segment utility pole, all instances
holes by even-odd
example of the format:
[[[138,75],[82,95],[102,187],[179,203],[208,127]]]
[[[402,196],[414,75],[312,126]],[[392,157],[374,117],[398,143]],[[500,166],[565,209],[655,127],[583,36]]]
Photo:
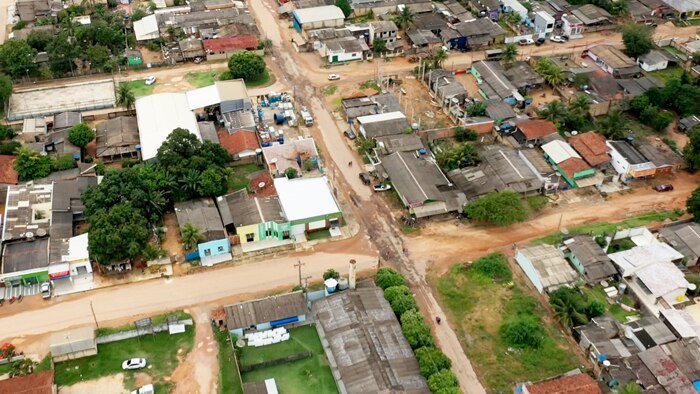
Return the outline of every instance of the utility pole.
[[[96,317],[93,305],[92,300],[90,302],[90,306],[93,317],[95,323],[97,328],[99,329],[99,325],[97,320]]]
[[[298,268],[299,284],[299,286],[302,287],[302,276],[301,267],[305,265],[305,263],[302,263],[299,259],[297,264],[293,264],[295,265],[293,266]]]

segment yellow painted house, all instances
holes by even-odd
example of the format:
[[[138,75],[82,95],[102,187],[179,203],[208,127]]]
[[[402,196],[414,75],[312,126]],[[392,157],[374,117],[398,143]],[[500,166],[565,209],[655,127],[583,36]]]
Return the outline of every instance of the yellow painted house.
[[[222,217],[222,221],[229,231],[234,231],[239,237],[240,242],[243,247],[247,244],[263,241],[267,241],[269,247],[285,244],[291,242],[291,224],[285,217],[277,196],[265,197],[250,197],[245,189],[216,198],[216,202]]]

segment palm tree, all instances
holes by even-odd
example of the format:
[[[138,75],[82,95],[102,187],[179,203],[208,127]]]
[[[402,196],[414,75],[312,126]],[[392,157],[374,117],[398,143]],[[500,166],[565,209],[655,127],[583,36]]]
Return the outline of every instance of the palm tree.
[[[617,391],[618,394],[642,394],[643,390],[642,389],[637,383],[631,382],[627,384],[618,388]]]
[[[546,83],[553,87],[562,84],[565,80],[565,76],[562,70],[553,62],[547,58],[542,58],[536,63],[535,69],[543,78]]]
[[[146,195],[146,206],[145,208],[147,216],[151,222],[156,222],[161,216],[167,206],[168,202],[163,191],[149,189],[145,191]]]
[[[200,173],[194,169],[190,169],[184,176],[180,181],[183,190],[191,194],[195,194],[198,190],[200,179]]]
[[[199,242],[203,241],[204,238],[199,229],[195,226],[188,222],[181,230],[181,239],[182,243],[186,250],[191,250],[195,248]]]
[[[628,122],[625,116],[621,111],[615,110],[610,112],[598,122],[598,131],[609,139],[619,139],[624,137],[627,131],[627,126]]]
[[[133,92],[131,87],[125,82],[121,82],[118,87],[117,91],[116,104],[121,107],[125,108],[129,111],[132,111],[136,100]]]
[[[559,319],[561,323],[570,328],[582,324],[586,324],[588,320],[585,314],[581,313],[578,309],[574,300],[568,297],[557,297],[553,299],[550,298],[550,302],[555,312],[555,316]]]
[[[587,95],[580,94],[575,97],[569,104],[569,111],[576,114],[580,115],[584,115],[588,114],[589,108],[590,110],[591,102]]]
[[[504,65],[509,66],[515,61],[518,55],[518,47],[513,43],[509,43],[511,44],[507,44],[503,51],[502,56],[502,60],[504,64]]]
[[[396,24],[405,31],[415,20],[415,16],[411,10],[409,6],[404,6],[400,13],[396,16],[395,21]]]
[[[448,58],[448,55],[446,51],[441,48],[439,48],[431,54],[431,60],[432,58],[434,68],[440,68],[442,67],[442,63]]]
[[[567,114],[567,110],[563,103],[559,100],[546,103],[543,110],[539,111],[538,114],[540,117],[555,123],[561,122],[565,119]]]

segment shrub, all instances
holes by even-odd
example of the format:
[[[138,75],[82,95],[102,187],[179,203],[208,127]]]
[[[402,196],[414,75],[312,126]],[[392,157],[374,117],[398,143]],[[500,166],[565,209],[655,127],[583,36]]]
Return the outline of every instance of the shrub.
[[[388,288],[393,286],[397,286],[406,285],[407,283],[404,277],[392,269],[391,268],[383,267],[378,270],[375,276],[375,284],[384,290]]]
[[[494,253],[475,260],[470,267],[471,271],[480,275],[494,280],[500,282],[507,282],[512,280],[512,272],[505,256],[500,253]]]
[[[517,193],[510,191],[505,191],[501,192],[493,192],[470,203],[465,206],[465,211],[468,217],[473,220],[483,222],[490,223],[501,226],[506,226],[517,222],[521,222],[527,220],[527,212],[520,197]]]
[[[449,393],[453,391],[453,389],[458,388],[458,382],[457,377],[450,371],[445,369],[431,376],[428,380],[428,385],[430,390],[434,393]]]
[[[74,158],[70,155],[66,155],[62,155],[57,158],[54,163],[54,166],[55,170],[59,171],[71,169],[76,167],[76,163]]]
[[[17,149],[21,148],[22,144],[16,141],[10,141],[10,142],[2,144],[0,144],[0,155],[13,155],[16,153]]]
[[[399,317],[409,311],[418,309],[418,306],[415,300],[411,294],[397,294],[390,303],[393,310],[397,317]]]
[[[539,322],[531,318],[522,318],[512,319],[502,324],[499,330],[502,339],[510,346],[521,348],[539,348],[542,344],[544,339],[542,333],[544,329]]]
[[[586,315],[590,318],[596,317],[600,316],[604,314],[607,308],[605,304],[602,302],[598,300],[592,300],[588,305],[586,309]]]
[[[450,359],[442,352],[440,350],[433,347],[422,347],[414,351],[420,368],[420,372],[426,379],[442,370],[449,370],[452,364]]]
[[[331,279],[329,278],[337,279],[340,277],[340,273],[339,273],[335,270],[331,268],[324,272],[323,277],[324,280]]]
[[[384,291],[384,295],[385,299],[391,303],[398,297],[406,295],[411,296],[412,294],[410,290],[407,286],[401,285],[399,286],[393,286],[388,288]]]
[[[429,327],[425,322],[422,314],[416,310],[410,310],[401,315],[400,320],[404,336],[413,350],[423,347],[434,347],[435,344]]]

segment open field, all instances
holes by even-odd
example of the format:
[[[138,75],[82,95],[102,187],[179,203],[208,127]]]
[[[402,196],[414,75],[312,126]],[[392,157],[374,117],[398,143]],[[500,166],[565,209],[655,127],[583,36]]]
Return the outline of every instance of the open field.
[[[214,84],[214,82],[219,80],[222,71],[218,70],[214,70],[212,71],[190,72],[185,76],[185,80],[191,85],[195,88],[199,88],[207,86]]]
[[[134,80],[126,83],[131,89],[135,97],[139,98],[138,97],[150,95],[153,93],[154,85],[146,85],[144,80]]]
[[[242,386],[237,369],[234,357],[234,350],[228,340],[230,338],[228,330],[221,331],[216,327],[212,327],[217,341],[219,350],[218,354],[219,370],[219,375],[218,392],[221,394],[243,394]]]
[[[438,278],[431,278],[432,284],[436,287],[439,298],[457,334],[463,349],[473,364],[488,392],[511,392],[516,383],[526,381],[535,381],[560,374],[576,368],[580,363],[575,351],[568,346],[565,335],[559,331],[540,301],[527,293],[529,291],[516,275],[511,283],[496,283],[491,279],[472,273],[462,264],[454,264],[446,274]],[[501,326],[506,320],[520,315],[539,322],[545,327],[541,330],[542,342],[540,348],[514,348],[505,342],[500,334]]]
[[[337,387],[332,375],[330,367],[314,325],[308,325],[290,329],[290,340],[276,344],[255,348],[243,348],[241,354],[241,365],[248,365],[285,357],[294,354],[309,351],[313,353],[312,357],[271,367],[262,368],[241,374],[244,382],[261,381],[270,378],[275,378],[279,391],[288,394],[304,394],[308,393],[321,394],[333,394],[338,393]]]

